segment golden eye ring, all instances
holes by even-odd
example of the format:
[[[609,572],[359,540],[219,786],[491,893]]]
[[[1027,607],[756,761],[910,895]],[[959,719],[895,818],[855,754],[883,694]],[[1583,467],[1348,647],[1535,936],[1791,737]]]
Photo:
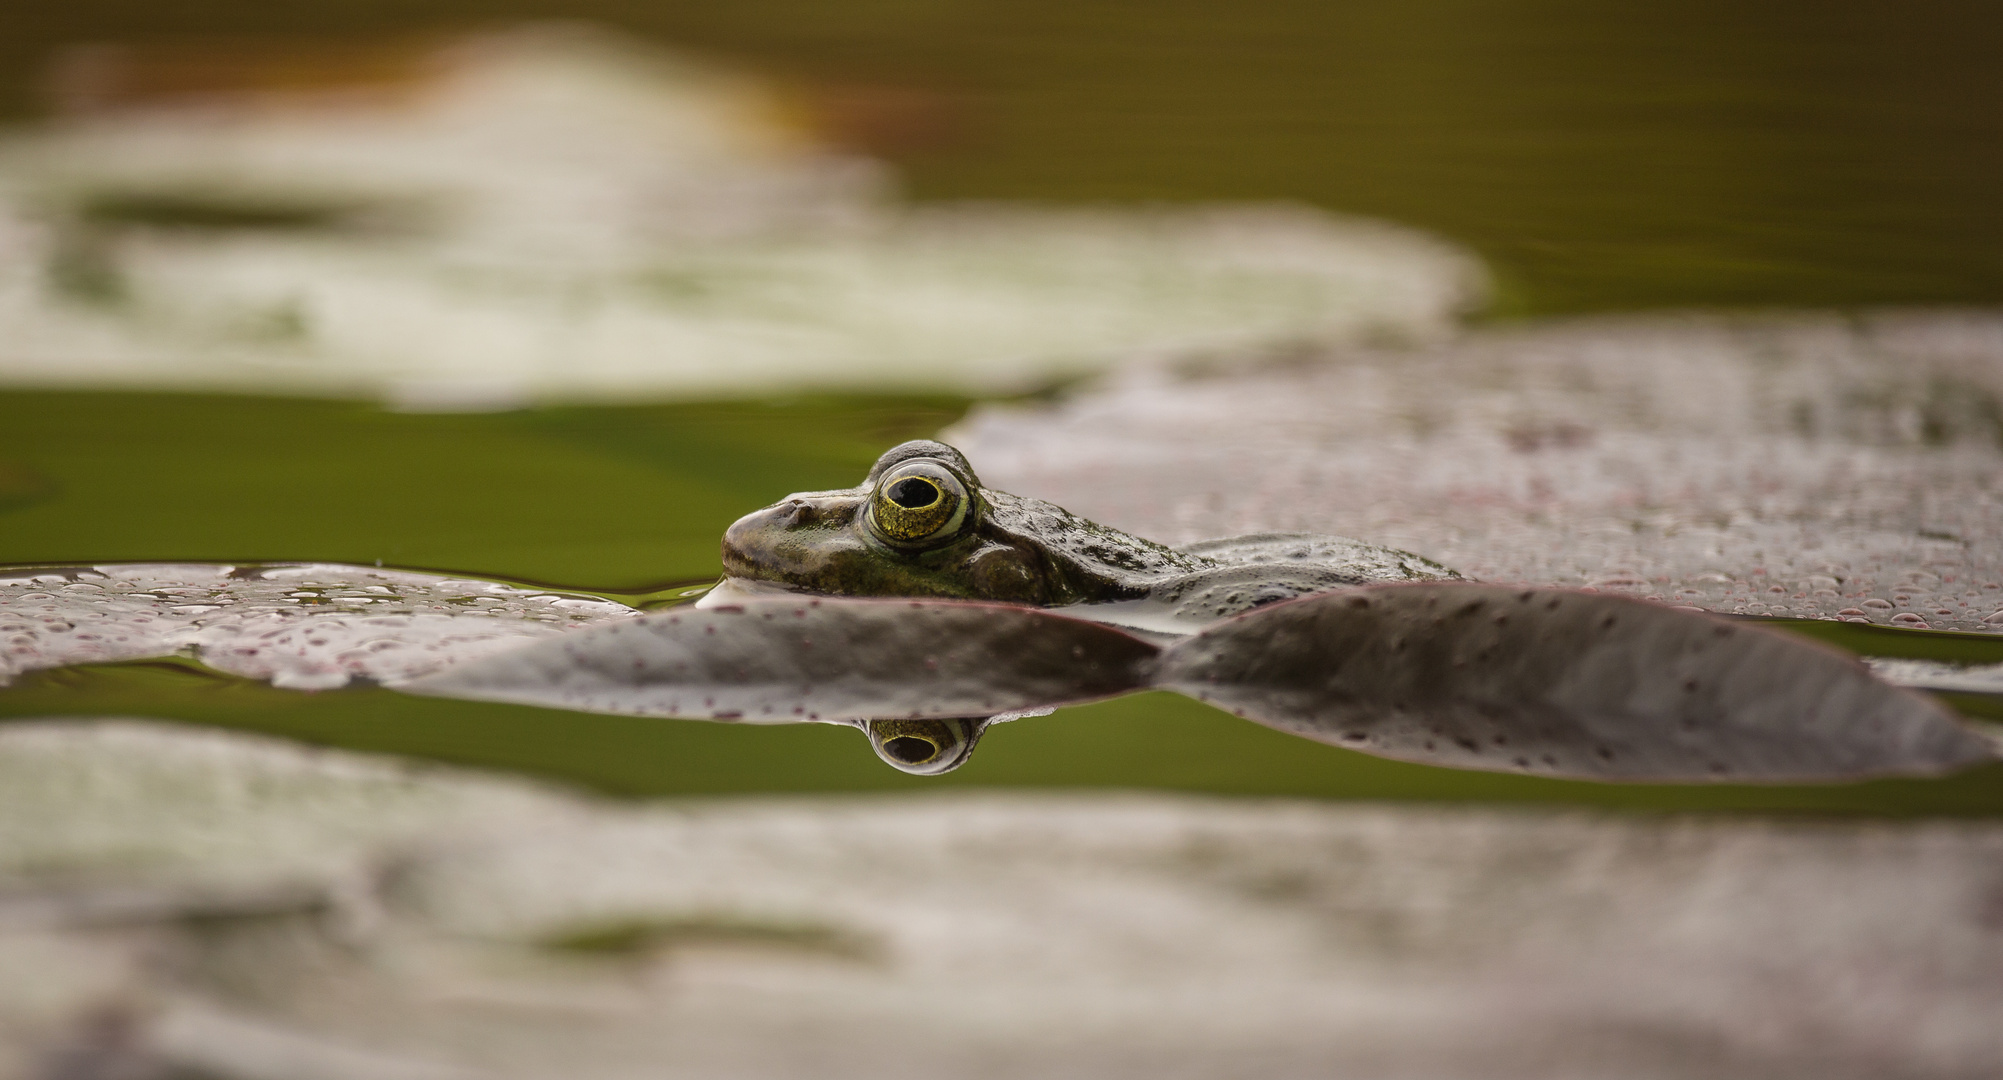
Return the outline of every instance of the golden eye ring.
[[[926,545],[953,536],[965,520],[969,501],[965,488],[951,472],[931,461],[909,461],[881,477],[870,499],[869,520],[873,529],[882,540],[896,546]]]

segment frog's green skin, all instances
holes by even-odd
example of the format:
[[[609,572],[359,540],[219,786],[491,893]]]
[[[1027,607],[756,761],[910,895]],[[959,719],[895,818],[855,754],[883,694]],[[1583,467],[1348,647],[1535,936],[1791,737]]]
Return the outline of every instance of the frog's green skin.
[[[1267,602],[1339,587],[1385,581],[1453,578],[1459,575],[1417,556],[1337,538],[1266,534],[1175,549],[1083,519],[1055,505],[983,487],[963,454],[946,444],[922,439],[899,445],[883,455],[860,487],[798,494],[736,521],[725,534],[721,551],[727,577],[819,593],[853,596],[905,596],[990,600],[1042,606],[1102,605],[1147,608],[1178,625],[1157,628],[1186,633],[1200,625]],[[912,462],[931,462],[949,471],[963,485],[971,503],[959,526],[918,546],[893,544],[873,523],[869,511],[881,479]]]

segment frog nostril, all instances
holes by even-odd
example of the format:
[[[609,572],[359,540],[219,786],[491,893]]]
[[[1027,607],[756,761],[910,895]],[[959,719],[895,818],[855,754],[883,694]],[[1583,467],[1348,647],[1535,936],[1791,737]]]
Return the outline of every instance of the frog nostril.
[[[804,525],[818,525],[825,516],[820,507],[802,499],[788,499],[779,504],[779,524],[786,529],[798,529]]]
[[[913,736],[900,736],[885,741],[882,745],[885,752],[900,762],[913,765],[924,764],[938,755],[940,749],[937,744],[929,740]]]

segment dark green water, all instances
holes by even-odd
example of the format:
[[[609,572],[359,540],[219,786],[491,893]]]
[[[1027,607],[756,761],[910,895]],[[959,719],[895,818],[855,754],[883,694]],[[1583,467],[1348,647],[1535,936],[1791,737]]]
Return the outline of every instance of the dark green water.
[[[794,401],[548,409],[461,415],[404,415],[361,403],[173,394],[0,392],[0,429],[9,432],[0,464],[34,486],[0,516],[0,564],[147,560],[250,561],[319,560],[447,569],[620,592],[719,575],[718,540],[731,520],[793,491],[854,485],[887,445],[934,433],[964,412],[967,402],[954,398],[799,399]]]
[[[0,475],[18,477],[12,502],[0,502],[0,564],[118,560],[330,560],[455,569],[632,595],[663,583],[715,577],[718,536],[733,518],[794,490],[854,484],[884,446],[948,424],[967,404],[950,398],[846,399],[547,409],[476,415],[408,415],[354,403],[213,396],[0,392],[0,428],[11,435]],[[1561,802],[1648,809],[1716,809],[1885,814],[2003,815],[2003,766],[1936,781],[1895,781],[1813,787],[1613,786],[1462,772],[1385,761],[1266,730],[1172,694],[1140,695],[998,727],[968,766],[944,779],[909,778],[879,763],[855,731],[814,725],[772,728],[616,717],[419,698],[367,687],[307,695],[217,675],[187,662],[147,662],[30,673],[0,692],[0,717],[107,715],[162,717],[279,734],[309,741],[502,768],[628,794],[907,790],[945,785],[1138,787],[1312,797]],[[2003,663],[2003,640],[1812,623],[1809,629],[1855,651]],[[1993,703],[1967,698],[1959,703],[1979,715]]]
[[[332,0],[308,5],[221,0],[0,5],[0,114],[33,114],[37,70],[62,43],[221,34],[301,35],[324,39],[537,17],[589,18],[744,61],[769,72],[850,88],[899,87],[906,93],[835,96],[877,106],[848,126],[901,167],[915,196],[1081,200],[1291,198],[1426,226],[1478,249],[1499,273],[1503,314],[1700,304],[1787,305],[1998,302],[2003,293],[2003,6],[1987,0],[1693,0],[1672,4],[1539,0],[1154,0],[740,0],[696,3],[620,0]]]

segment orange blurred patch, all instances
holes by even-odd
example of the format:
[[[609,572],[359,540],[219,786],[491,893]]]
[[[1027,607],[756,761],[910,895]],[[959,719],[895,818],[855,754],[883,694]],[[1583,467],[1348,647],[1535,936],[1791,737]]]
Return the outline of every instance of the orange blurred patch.
[[[316,39],[293,37],[241,37],[182,39],[137,43],[97,43],[72,47],[57,53],[44,83],[49,100],[61,113],[87,113],[150,105],[219,104],[274,98],[402,99],[415,92],[441,72],[443,51],[455,38],[441,33],[383,38]]]
[[[887,155],[932,149],[958,142],[965,132],[967,111],[963,99],[949,92],[916,86],[835,81],[789,87],[788,100],[799,115],[788,118],[822,143]]]

